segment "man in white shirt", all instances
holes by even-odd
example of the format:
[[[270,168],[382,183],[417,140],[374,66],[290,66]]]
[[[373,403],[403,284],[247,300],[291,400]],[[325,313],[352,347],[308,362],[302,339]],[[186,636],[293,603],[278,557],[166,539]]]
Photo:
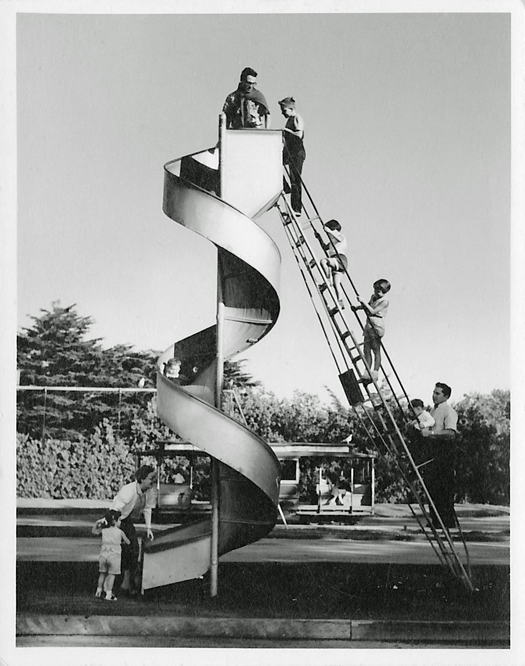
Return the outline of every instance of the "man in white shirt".
[[[432,396],[434,407],[431,411],[431,416],[435,419],[434,427],[421,430],[422,436],[428,439],[430,446],[430,453],[433,460],[426,467],[424,481],[445,527],[455,527],[456,523],[454,508],[454,474],[455,452],[454,440],[457,433],[458,414],[447,402],[451,394],[451,387],[439,381],[435,386]],[[434,511],[430,508],[430,516],[436,527],[440,526]]]
[[[151,518],[152,510],[156,504],[156,488],[154,488],[156,472],[152,465],[142,465],[135,474],[136,480],[122,487],[113,500],[110,508],[121,512],[121,524],[120,529],[127,535],[131,545],[122,544],[121,568],[123,575],[123,579],[119,590],[136,595],[139,582],[137,574],[139,547],[134,523],[143,512],[145,521],[148,539],[152,540],[154,536],[151,528]]]

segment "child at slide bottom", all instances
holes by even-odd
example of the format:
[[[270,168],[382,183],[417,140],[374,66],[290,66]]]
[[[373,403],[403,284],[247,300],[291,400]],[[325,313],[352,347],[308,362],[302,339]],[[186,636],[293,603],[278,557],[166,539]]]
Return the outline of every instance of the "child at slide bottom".
[[[97,521],[92,529],[92,533],[96,535],[102,534],[102,544],[99,559],[99,577],[95,596],[101,599],[103,590],[105,593],[105,600],[115,601],[118,599],[113,594],[113,587],[116,575],[121,574],[121,545],[122,541],[129,545],[130,541],[120,528],[120,511],[113,510],[109,510],[103,518]]]

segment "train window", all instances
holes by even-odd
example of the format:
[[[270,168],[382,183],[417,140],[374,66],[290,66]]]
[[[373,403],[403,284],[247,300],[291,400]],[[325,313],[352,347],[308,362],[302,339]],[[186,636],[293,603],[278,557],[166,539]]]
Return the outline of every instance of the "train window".
[[[281,471],[281,481],[289,481],[298,482],[299,478],[299,459],[285,459],[280,461]]]

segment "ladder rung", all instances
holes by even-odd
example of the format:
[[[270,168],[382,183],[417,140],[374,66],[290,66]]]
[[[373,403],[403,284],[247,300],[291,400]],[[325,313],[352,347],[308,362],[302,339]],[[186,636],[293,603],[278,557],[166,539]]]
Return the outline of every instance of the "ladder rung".
[[[399,402],[403,400],[408,400],[407,396],[403,394],[395,397],[396,401]]]
[[[341,336],[348,352],[350,354],[355,351],[359,351],[359,348],[354,346],[350,346],[346,344],[346,338],[348,337],[343,335],[345,334],[341,334]],[[363,355],[359,354],[356,358],[363,359]]]
[[[321,218],[318,216],[314,216],[314,217],[305,219],[305,222],[310,223],[314,222],[312,221],[319,220],[320,222]]]
[[[409,400],[407,394],[396,395],[397,390],[405,391],[399,380],[395,391],[389,380],[385,370],[381,369],[381,381],[387,380],[392,395],[378,385],[378,380],[364,383],[358,380],[360,364],[364,364],[366,374],[369,369],[362,352],[362,345],[357,344],[352,333],[348,328],[340,304],[330,305],[334,293],[330,292],[331,298],[322,297],[334,332],[342,341],[347,352],[346,359],[350,359],[355,366],[340,375],[341,382],[350,403],[363,423],[366,434],[373,443],[393,456],[400,472],[408,487],[422,506],[427,497],[432,503],[432,499],[421,480],[418,470],[430,461],[426,461],[417,465],[413,459],[401,426],[398,427],[389,409],[390,402],[394,398],[398,403]],[[317,219],[322,224],[321,218],[317,215],[310,217],[303,207],[305,220],[301,220],[294,215],[283,195],[277,207],[284,225],[296,225],[287,234],[292,249],[297,248],[296,259],[300,257],[319,293],[323,294],[330,288],[330,283],[326,280],[319,260],[306,252],[309,247],[305,232],[310,226],[325,252],[328,247],[313,224]],[[448,528],[439,524],[431,527],[437,542],[435,549],[442,564],[446,564],[455,577],[463,581],[470,590],[474,589],[469,574],[465,571],[451,540]],[[350,308],[355,314],[357,307],[350,302]],[[315,267],[319,270],[321,282],[314,272]],[[370,420],[370,426],[364,421],[363,416]],[[286,167],[285,174],[289,176],[290,170]],[[342,316],[339,320],[335,317],[338,313]],[[449,542],[444,540],[444,536],[448,536]],[[401,412],[406,411],[404,404]],[[428,532],[424,524],[423,531]],[[300,249],[305,244],[306,249]],[[426,518],[425,508],[423,512]]]

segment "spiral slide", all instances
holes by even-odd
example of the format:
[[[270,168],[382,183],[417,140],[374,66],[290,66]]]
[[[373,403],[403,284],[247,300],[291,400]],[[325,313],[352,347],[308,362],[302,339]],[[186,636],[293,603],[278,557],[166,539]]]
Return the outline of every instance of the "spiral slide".
[[[218,323],[174,344],[159,358],[157,366],[158,415],[171,430],[215,459],[219,469],[218,534],[218,556],[260,539],[272,530],[276,522],[280,479],[279,462],[269,445],[243,425],[221,412],[216,403],[217,374],[221,373],[222,362],[256,343],[271,330],[277,319],[280,307],[278,293],[280,254],[274,242],[254,221],[272,207],[280,193],[282,184],[281,133],[269,130],[225,130],[222,124],[219,134],[219,143],[215,148],[178,159],[166,165],[163,210],[171,219],[214,243],[218,251]],[[167,530],[144,546],[142,590],[200,577],[210,569],[212,524],[209,518],[180,527]]]

